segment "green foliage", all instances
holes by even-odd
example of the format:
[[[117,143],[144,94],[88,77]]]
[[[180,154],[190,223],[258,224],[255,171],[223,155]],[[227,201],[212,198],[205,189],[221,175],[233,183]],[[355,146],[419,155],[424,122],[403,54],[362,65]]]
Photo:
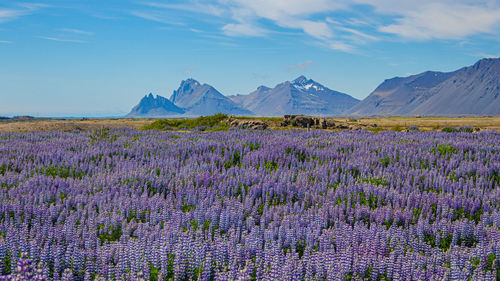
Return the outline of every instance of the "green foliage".
[[[202,226],[202,230],[205,231],[209,229],[211,222],[211,221],[212,220],[208,219],[204,221]]]
[[[264,164],[265,169],[270,171],[270,172],[278,170],[279,166],[279,164],[274,161],[266,161]]]
[[[150,265],[150,279],[148,280],[152,281],[156,281],[159,280],[159,276],[160,270],[156,268],[151,264]]]
[[[249,142],[251,143],[246,143],[242,146],[244,147],[248,147],[250,151],[258,150],[260,146],[260,144],[259,143]]]
[[[257,211],[260,217],[261,216],[262,216],[264,208],[264,204],[260,204],[257,209]]]
[[[11,254],[12,253],[8,252],[7,253],[1,261],[3,265],[3,272],[4,274],[8,274],[12,273],[12,259]],[[0,267],[0,273],[2,272]]]
[[[122,234],[121,225],[119,225],[115,228],[112,224],[108,229],[108,231],[97,235],[101,242],[101,246],[106,241],[112,242],[113,241],[118,241]],[[101,224],[98,228],[98,229],[104,226],[102,225]]]
[[[39,169],[40,174],[44,175],[48,177],[50,176],[54,178],[57,177],[63,178],[67,178],[82,179],[85,174],[85,172],[80,170],[77,170],[72,167],[58,166],[56,167],[43,167]]]
[[[226,125],[221,122],[229,117],[225,114],[219,113],[218,114],[207,116],[201,116],[197,118],[191,119],[167,119],[157,120],[150,124],[142,127],[143,130],[157,130],[180,129],[186,128],[189,129],[193,129],[198,127],[211,128],[212,130],[219,129],[227,129],[227,125]],[[215,128],[217,126],[220,128]]]
[[[378,206],[378,198],[376,197],[372,194],[369,195],[368,203],[369,207],[373,210],[377,208]]]
[[[190,210],[195,210],[196,208],[196,206],[192,205],[183,205],[182,208],[182,212],[185,213],[192,211]]]
[[[386,226],[387,230],[388,229],[393,225],[393,219],[390,219],[390,220],[383,222],[382,225]]]
[[[303,162],[304,162],[309,159],[307,152],[305,150],[297,148],[298,149],[295,149],[291,147],[286,147],[285,149],[285,153],[288,155],[292,155],[298,159],[298,161]]]
[[[198,228],[198,220],[194,219],[190,221],[191,226],[194,231],[196,231]]]
[[[169,254],[167,260],[166,281],[167,280],[174,280],[174,264],[175,254]]]
[[[438,153],[443,156],[445,156],[457,153],[457,152],[456,148],[449,144],[439,144],[437,147],[433,148],[432,147],[432,152],[437,153]]]
[[[365,179],[360,179],[359,182],[366,183],[379,186],[387,186],[388,184],[387,180],[384,178],[367,178]]]
[[[59,198],[61,202],[68,197],[65,193],[61,192],[59,196]]]
[[[7,164],[3,163],[0,167],[0,173],[3,177],[5,175],[8,170],[8,168]]]
[[[111,143],[117,140],[118,136],[116,135],[111,135],[110,133],[110,129],[108,128],[103,128],[96,130],[92,130],[89,136],[90,140],[90,144],[93,145],[99,142],[103,141],[107,141]]]
[[[305,250],[306,245],[305,240],[301,239],[299,239],[296,244],[296,253],[298,254],[299,258],[302,258],[303,255]]]
[[[239,151],[239,150],[236,149],[231,157],[232,158],[228,161],[225,161],[224,164],[225,169],[229,169],[230,167],[237,166],[241,166],[241,155]]]
[[[469,133],[473,133],[475,128],[466,126],[464,127],[446,127],[441,130],[443,132],[449,133],[458,132]]]
[[[389,167],[387,166],[391,163],[391,159],[387,156],[384,156],[386,157],[379,159],[379,162],[385,167]]]
[[[493,262],[495,261],[496,257],[497,256],[493,253],[492,253],[488,255],[487,268],[487,270],[493,270],[494,266]],[[496,267],[498,268],[498,264]]]

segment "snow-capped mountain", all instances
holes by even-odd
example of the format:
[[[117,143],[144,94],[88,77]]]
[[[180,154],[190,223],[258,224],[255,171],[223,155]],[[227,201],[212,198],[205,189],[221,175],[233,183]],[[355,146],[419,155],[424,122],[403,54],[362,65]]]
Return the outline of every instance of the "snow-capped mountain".
[[[281,116],[287,114],[300,114],[322,116],[333,116],[340,115],[360,101],[346,94],[332,90],[314,81],[303,76],[301,76],[294,80],[281,83],[272,88],[261,86],[255,91],[247,95],[243,95],[229,96],[233,101],[239,105],[253,112],[258,116]]]

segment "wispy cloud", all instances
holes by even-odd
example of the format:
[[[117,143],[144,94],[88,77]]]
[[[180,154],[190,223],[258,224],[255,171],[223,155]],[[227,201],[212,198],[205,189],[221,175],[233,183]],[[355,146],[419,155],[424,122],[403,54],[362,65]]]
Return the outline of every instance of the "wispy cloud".
[[[500,58],[500,53],[495,54],[483,53],[478,53],[480,54],[476,55],[477,57],[486,58]]]
[[[296,70],[300,70],[304,71],[308,69],[310,66],[314,64],[314,61],[310,60],[309,60],[302,62],[295,65],[288,66],[284,67],[289,71]]]
[[[355,47],[355,46],[352,45],[341,41],[329,41],[331,42],[327,42],[327,47],[333,50],[341,51],[344,52],[351,53],[354,51]]]
[[[144,5],[157,11],[175,10],[215,17],[222,21],[221,32],[227,36],[241,36],[250,37],[269,36],[275,33],[274,28],[286,31],[300,31],[311,38],[323,47],[344,52],[351,52],[359,46],[389,38],[401,38],[413,40],[429,40],[440,39],[463,40],[471,36],[481,34],[500,34],[500,3],[493,0],[474,1],[470,0],[420,0],[418,5],[412,0],[274,0],[186,0],[182,2],[145,2]],[[158,16],[154,10],[144,14],[135,14],[143,18],[165,23],[165,17]],[[360,6],[370,7],[369,12],[358,17],[354,11]]]
[[[9,44],[14,43],[12,41],[0,40],[0,44]]]
[[[51,41],[63,42],[76,43],[87,43],[86,41],[74,39],[68,39],[55,37],[39,36],[38,38]]]
[[[26,14],[27,12],[28,11],[20,10],[4,9],[0,9],[0,23],[5,22],[16,19],[17,18]]]
[[[134,16],[144,19],[162,23],[172,25],[177,25],[182,26],[186,25],[185,23],[177,21],[170,20],[168,16],[160,14],[161,13],[155,12],[134,11],[130,13]]]
[[[199,1],[193,1],[191,2],[187,1],[187,3],[178,3],[172,4],[156,2],[146,2],[142,4],[150,7],[157,8],[177,10],[181,10],[189,12],[198,13],[208,14],[218,16],[222,16],[223,12],[224,14],[226,10],[218,5],[203,3]]]
[[[95,33],[91,32],[78,29],[68,28],[60,28],[62,29],[58,29],[63,32],[76,34],[83,35],[92,35]]]
[[[31,14],[40,9],[41,8],[49,6],[45,4],[31,3],[21,3],[16,5],[11,8],[0,8],[0,23],[6,22],[18,19],[20,17]]]
[[[226,25],[222,27],[222,30],[226,35],[231,36],[249,36],[253,37],[264,36],[268,33],[268,31],[257,26],[247,23],[238,23],[234,24],[233,23],[229,24],[226,24]]]
[[[442,3],[433,3],[422,6],[415,10],[406,12],[403,18],[397,19],[395,23],[380,27],[380,31],[398,35],[406,38],[423,40],[434,39],[460,39],[472,35],[480,33],[492,33],[496,24],[500,23],[500,9],[493,9],[472,5],[458,4],[449,6]]]
[[[355,2],[372,6],[377,14],[393,16],[393,22],[379,26],[379,31],[405,38],[419,40],[448,39],[459,40],[474,35],[488,33],[499,33],[498,26],[500,23],[500,3],[496,1],[447,0],[420,0],[417,6],[414,1],[390,0],[354,0]]]

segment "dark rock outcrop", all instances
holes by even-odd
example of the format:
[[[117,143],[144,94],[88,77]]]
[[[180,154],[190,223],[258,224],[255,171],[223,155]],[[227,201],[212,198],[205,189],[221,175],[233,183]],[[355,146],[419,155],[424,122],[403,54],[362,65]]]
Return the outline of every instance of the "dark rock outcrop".
[[[246,120],[230,119],[226,122],[232,127],[243,129],[260,130],[264,130],[268,128],[268,124],[262,121],[258,120]]]

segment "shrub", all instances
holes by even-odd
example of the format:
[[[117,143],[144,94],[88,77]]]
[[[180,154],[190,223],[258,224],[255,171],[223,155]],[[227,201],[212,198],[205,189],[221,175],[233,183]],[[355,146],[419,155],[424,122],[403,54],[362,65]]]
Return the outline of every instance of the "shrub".
[[[161,130],[184,129],[196,129],[199,131],[204,131],[214,127],[219,126],[219,128],[228,128],[220,122],[228,118],[227,114],[218,113],[218,114],[207,116],[202,116],[192,119],[167,119],[157,120],[150,124],[142,127],[143,130]]]

